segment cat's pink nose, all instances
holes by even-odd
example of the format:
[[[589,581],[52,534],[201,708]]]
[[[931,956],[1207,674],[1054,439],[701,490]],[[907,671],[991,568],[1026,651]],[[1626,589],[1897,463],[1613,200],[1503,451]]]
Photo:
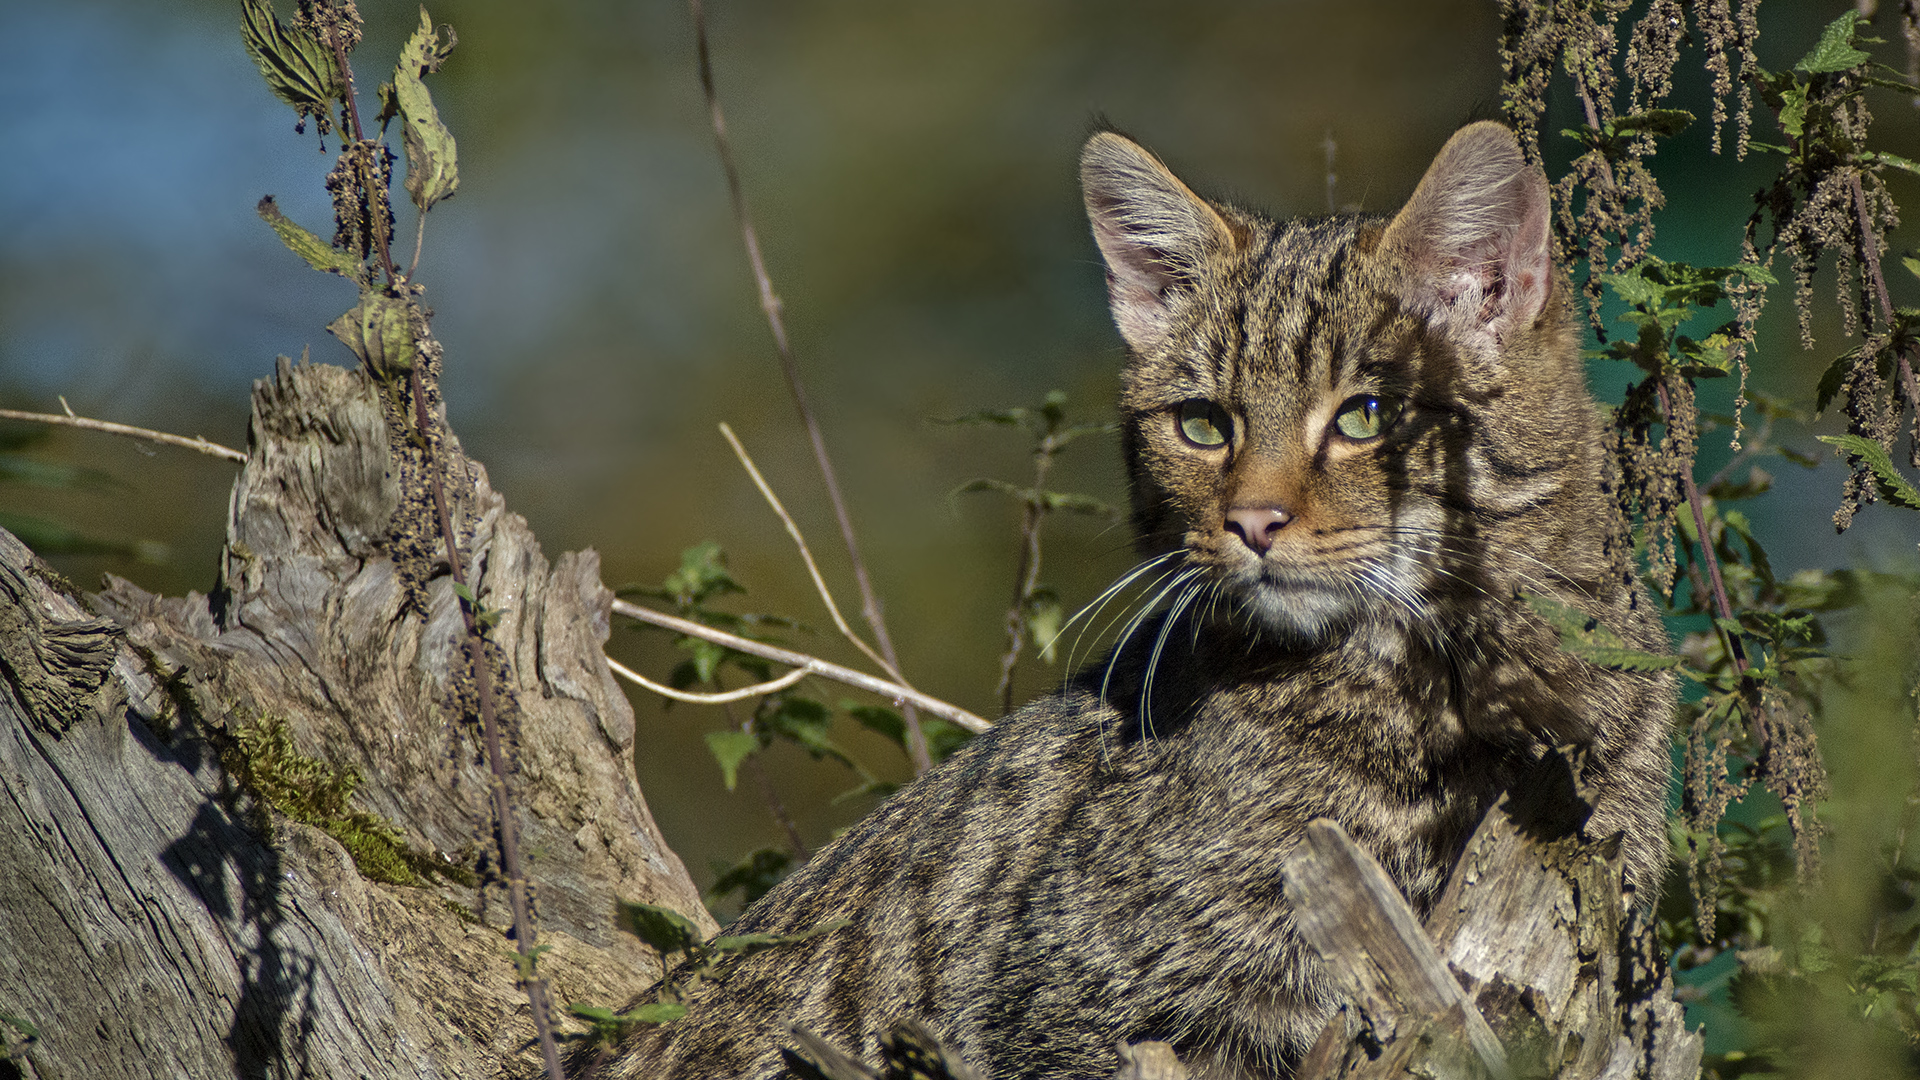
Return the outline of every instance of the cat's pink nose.
[[[1237,536],[1256,553],[1263,554],[1271,547],[1275,537],[1292,519],[1292,515],[1280,507],[1262,506],[1258,507],[1235,507],[1226,513],[1226,528]]]

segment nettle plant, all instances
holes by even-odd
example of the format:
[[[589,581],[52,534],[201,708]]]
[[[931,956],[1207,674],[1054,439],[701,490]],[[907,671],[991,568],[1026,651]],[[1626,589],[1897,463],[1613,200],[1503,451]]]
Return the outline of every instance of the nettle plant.
[[[1691,685],[1676,721],[1682,780],[1673,837],[1677,873],[1658,918],[1687,992],[1721,1019],[1729,1003],[1740,1017],[1709,1028],[1709,1071],[1725,1076],[1841,1061],[1907,1061],[1920,1034],[1920,863],[1905,840],[1913,824],[1915,577],[1844,569],[1776,574],[1742,502],[1765,496],[1773,483],[1763,458],[1812,468],[1821,455],[1775,441],[1787,429],[1837,409],[1847,430],[1817,437],[1848,463],[1833,523],[1842,531],[1873,501],[1896,513],[1920,509],[1920,494],[1900,466],[1920,467],[1920,391],[1912,371],[1919,309],[1897,306],[1894,296],[1920,292],[1905,273],[1886,273],[1887,231],[1898,223],[1888,177],[1920,173],[1920,164],[1869,143],[1870,99],[1908,108],[1919,101],[1920,9],[1908,2],[1896,18],[1909,47],[1905,72],[1875,62],[1869,20],[1852,10],[1826,24],[1814,46],[1786,70],[1768,71],[1757,58],[1759,0],[1544,3],[1504,0],[1504,107],[1534,161],[1571,156],[1555,185],[1557,244],[1584,297],[1599,360],[1634,364],[1633,380],[1614,409],[1611,439],[1621,505],[1617,572],[1647,574],[1682,640],[1676,657],[1605,656],[1604,627],[1562,625],[1568,648],[1624,666],[1671,666]],[[1728,222],[1730,266],[1698,267],[1660,257],[1656,237],[1661,141],[1700,121],[1673,101],[1677,69],[1685,53],[1700,57],[1708,79],[1712,153],[1777,165],[1744,221]],[[1800,345],[1815,350],[1816,280],[1830,264],[1842,333],[1853,338],[1802,402],[1778,399],[1748,387],[1768,291],[1791,274]],[[1871,755],[1898,762],[1875,790],[1851,790],[1829,804],[1828,757],[1849,766]],[[1695,478],[1701,438],[1723,432],[1733,456],[1709,478]],[[1580,120],[1558,133],[1542,131],[1551,98],[1565,95]],[[1831,654],[1828,622],[1845,610],[1854,663]],[[1701,404],[1731,398],[1723,412]]]

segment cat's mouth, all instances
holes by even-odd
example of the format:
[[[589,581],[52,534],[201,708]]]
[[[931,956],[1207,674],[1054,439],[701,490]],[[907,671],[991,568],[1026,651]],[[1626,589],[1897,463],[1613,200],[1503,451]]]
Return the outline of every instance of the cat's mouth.
[[[1268,559],[1226,574],[1222,584],[1259,628],[1300,644],[1321,644],[1353,625],[1367,614],[1368,595],[1349,581],[1280,564]]]

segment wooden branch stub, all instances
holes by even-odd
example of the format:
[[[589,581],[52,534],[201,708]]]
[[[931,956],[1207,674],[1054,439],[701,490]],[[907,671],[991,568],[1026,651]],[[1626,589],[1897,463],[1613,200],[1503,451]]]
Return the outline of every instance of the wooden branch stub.
[[[1298,928],[1326,962],[1341,991],[1381,1041],[1413,1042],[1412,1035],[1433,1025],[1457,1029],[1488,1077],[1505,1080],[1511,1076],[1500,1041],[1471,1004],[1404,898],[1383,869],[1334,821],[1319,818],[1307,824],[1306,841],[1288,857],[1283,869]]]
[[[1494,1062],[1518,1076],[1550,1076],[1567,1080],[1693,1080],[1699,1073],[1702,1037],[1686,1030],[1663,959],[1643,917],[1624,901],[1617,839],[1589,840],[1566,828],[1572,819],[1548,822],[1532,807],[1517,808],[1504,799],[1483,820],[1422,928],[1381,868],[1333,822],[1311,822],[1307,841],[1284,868],[1301,933],[1319,950],[1335,983],[1351,1003],[1330,1021],[1296,1075],[1299,1080],[1499,1075]]]

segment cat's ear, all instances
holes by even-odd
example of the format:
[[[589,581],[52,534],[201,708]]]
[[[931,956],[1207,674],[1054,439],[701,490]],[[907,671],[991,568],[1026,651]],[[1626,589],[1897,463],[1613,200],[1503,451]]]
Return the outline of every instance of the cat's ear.
[[[1123,337],[1137,352],[1149,352],[1166,337],[1171,294],[1191,284],[1209,259],[1235,250],[1236,232],[1219,212],[1193,192],[1147,150],[1121,135],[1100,131],[1087,142],[1080,159],[1083,194],[1093,233],[1105,261],[1112,314]]]
[[[1543,173],[1526,162],[1513,132],[1498,123],[1484,120],[1461,129],[1443,147],[1406,206],[1388,227],[1382,245],[1404,259],[1413,271],[1406,298],[1410,305],[1473,349],[1494,353],[1532,326],[1547,304],[1552,272],[1549,193]]]

